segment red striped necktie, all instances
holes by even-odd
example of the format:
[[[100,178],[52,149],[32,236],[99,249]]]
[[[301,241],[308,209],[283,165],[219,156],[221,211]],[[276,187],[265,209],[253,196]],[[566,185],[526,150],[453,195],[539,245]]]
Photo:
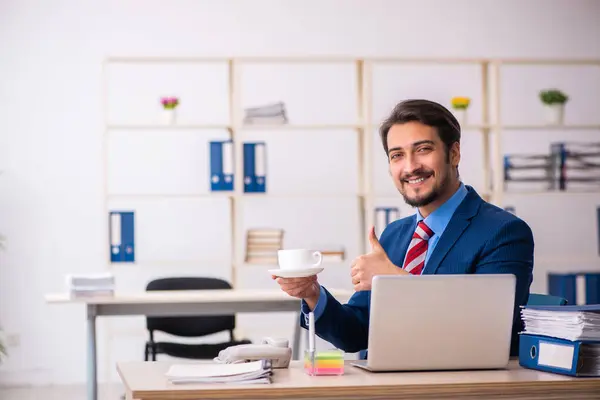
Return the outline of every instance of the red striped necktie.
[[[409,247],[403,268],[410,273],[416,275],[420,275],[424,267],[426,255],[428,247],[428,240],[434,233],[422,220],[418,224],[411,241]]]

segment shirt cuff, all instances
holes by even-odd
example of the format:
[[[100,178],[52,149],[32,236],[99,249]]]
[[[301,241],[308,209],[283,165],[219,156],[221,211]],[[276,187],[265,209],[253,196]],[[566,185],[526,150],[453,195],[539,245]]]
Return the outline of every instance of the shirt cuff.
[[[320,295],[314,310],[313,310],[316,322],[320,316],[321,316],[325,308],[327,301],[327,295],[323,287],[321,285],[320,290]],[[304,315],[306,324],[308,325],[308,315],[311,311],[308,306],[304,300],[302,300],[301,305],[301,310]]]

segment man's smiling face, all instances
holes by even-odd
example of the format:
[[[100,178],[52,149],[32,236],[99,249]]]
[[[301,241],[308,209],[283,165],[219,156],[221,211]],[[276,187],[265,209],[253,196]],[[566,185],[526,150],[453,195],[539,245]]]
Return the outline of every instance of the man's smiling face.
[[[454,187],[453,183],[458,180],[456,169],[460,156],[459,143],[454,143],[448,153],[435,128],[415,121],[401,124],[395,124],[390,128],[387,138],[389,168],[395,185],[404,198],[405,202],[414,207],[423,207],[443,202],[448,198],[448,194]]]

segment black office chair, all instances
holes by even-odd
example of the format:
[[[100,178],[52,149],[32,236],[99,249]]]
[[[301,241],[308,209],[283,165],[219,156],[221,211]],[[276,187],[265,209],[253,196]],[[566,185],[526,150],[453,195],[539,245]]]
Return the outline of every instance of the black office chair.
[[[146,317],[149,334],[149,338],[145,346],[145,361],[151,360],[156,361],[156,354],[166,354],[174,357],[190,359],[212,359],[218,356],[219,352],[228,347],[243,344],[248,344],[252,342],[246,339],[238,340],[234,337],[235,321],[235,315],[213,315],[215,316],[155,317]],[[146,287],[146,291],[169,290],[200,290],[233,289],[228,282],[221,279],[204,277],[172,277],[152,280]],[[197,344],[167,342],[155,342],[154,337],[155,330],[182,337],[200,337],[229,330],[229,342]]]

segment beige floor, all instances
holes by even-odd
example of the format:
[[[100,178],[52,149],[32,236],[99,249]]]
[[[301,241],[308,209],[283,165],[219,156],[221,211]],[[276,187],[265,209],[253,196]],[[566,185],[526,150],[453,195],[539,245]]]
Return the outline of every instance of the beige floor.
[[[75,386],[60,386],[38,387],[1,388],[0,389],[0,400],[86,400],[86,389],[85,385],[77,385]],[[121,385],[116,384],[112,385],[99,385],[99,400],[120,400],[123,393]]]

